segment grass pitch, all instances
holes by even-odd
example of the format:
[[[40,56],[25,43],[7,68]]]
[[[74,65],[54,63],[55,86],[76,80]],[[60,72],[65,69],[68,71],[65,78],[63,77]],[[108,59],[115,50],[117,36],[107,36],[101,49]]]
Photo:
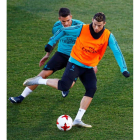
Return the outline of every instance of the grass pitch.
[[[40,86],[32,93],[20,104],[12,104],[7,100],[7,140],[67,140],[65,139],[73,140],[133,140],[133,0],[127,0],[123,1],[121,0],[113,1],[109,0],[103,1],[105,0],[76,0],[67,1],[61,0],[8,0],[7,3],[7,99],[12,96],[19,96],[24,89],[22,84],[25,79],[35,76],[43,69],[39,67],[39,60],[45,55],[44,46],[52,35],[51,28],[52,30],[53,25],[58,19],[58,10],[62,7],[67,7],[70,9],[74,19],[78,19],[86,23],[91,23],[91,20],[94,14],[98,12],[104,12],[107,19],[107,23],[105,27],[109,29],[115,36],[121,49],[127,64],[128,69],[131,75],[129,78],[125,78],[121,73],[112,52],[108,47],[104,56],[98,66],[97,80],[97,91],[91,104],[83,118],[84,122],[92,125],[92,128],[83,128],[73,127],[69,132],[63,132],[57,129],[56,120],[61,114],[68,114],[74,119],[79,108],[80,101],[85,91],[84,87],[79,80],[71,90],[67,98],[63,99],[59,91],[47,86]],[[52,75],[51,78],[60,78],[65,70],[61,70]],[[51,55],[54,55],[55,49]]]

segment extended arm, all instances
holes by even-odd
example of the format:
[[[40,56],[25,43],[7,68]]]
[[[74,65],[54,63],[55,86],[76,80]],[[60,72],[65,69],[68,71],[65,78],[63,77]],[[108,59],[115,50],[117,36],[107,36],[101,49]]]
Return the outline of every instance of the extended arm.
[[[128,71],[127,72],[127,68],[125,60],[119,46],[118,45],[118,44],[113,34],[111,32],[109,39],[109,43],[108,44],[111,50],[112,50],[116,60],[119,66],[122,73],[125,77],[129,77],[130,75]]]
[[[69,36],[67,35],[71,35],[77,37],[79,36],[83,25],[76,25],[78,26],[74,26],[63,28],[62,28],[55,33],[53,37],[51,37],[48,43],[45,47],[45,51],[48,52],[50,52],[52,50],[52,46],[55,44],[56,44],[57,41],[62,37],[66,35]]]

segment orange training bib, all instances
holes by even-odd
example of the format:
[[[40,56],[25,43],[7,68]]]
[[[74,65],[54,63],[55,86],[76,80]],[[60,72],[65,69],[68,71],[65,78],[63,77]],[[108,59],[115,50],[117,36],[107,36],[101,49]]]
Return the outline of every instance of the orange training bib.
[[[73,47],[71,52],[71,56],[78,61],[85,65],[95,67],[93,66],[97,66],[99,62],[102,58],[104,54],[107,47],[110,34],[110,31],[107,29],[105,29],[101,36],[97,39],[94,39],[90,32],[89,25],[83,25],[80,36],[77,39],[74,46]]]

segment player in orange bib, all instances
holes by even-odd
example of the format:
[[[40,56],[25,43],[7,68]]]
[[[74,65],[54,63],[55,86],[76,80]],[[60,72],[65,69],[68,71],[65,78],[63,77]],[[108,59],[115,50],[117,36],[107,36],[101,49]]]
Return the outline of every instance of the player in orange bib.
[[[71,53],[71,57],[75,59],[81,63],[87,66],[93,66],[93,67],[97,65],[98,65],[99,62],[103,56],[108,45],[109,35],[110,37],[110,31],[108,29],[104,29],[104,30],[101,36],[97,39],[93,38],[93,36],[91,34],[90,29],[90,25],[83,25],[83,27],[81,31],[80,35],[77,39],[75,44],[72,49]]]
[[[130,75],[128,71],[127,72],[127,67],[123,56],[116,40],[114,36],[109,30],[104,27],[106,23],[105,20],[106,19],[104,14],[102,13],[98,13],[94,15],[94,16],[91,23],[92,24],[72,26],[74,27],[63,28],[60,30],[52,37],[48,43],[47,48],[48,52],[51,51],[53,44],[55,44],[57,40],[61,37],[65,35],[69,35],[73,34],[78,37],[72,49],[68,64],[61,80],[57,79],[42,79],[42,77],[36,76],[38,77],[31,78],[26,80],[22,85],[27,86],[37,84],[42,84],[50,86],[62,91],[62,94],[64,94],[64,96],[67,96],[72,83],[75,79],[79,77],[84,86],[86,91],[80,103],[80,107],[76,116],[73,123],[73,126],[92,127],[91,125],[86,124],[82,122],[82,118],[85,112],[89,106],[91,102],[96,91],[96,83],[97,81],[96,76],[94,72],[93,67],[97,65],[102,58],[106,50],[106,49],[108,45],[113,52],[113,53],[122,73],[125,77],[129,77]]]

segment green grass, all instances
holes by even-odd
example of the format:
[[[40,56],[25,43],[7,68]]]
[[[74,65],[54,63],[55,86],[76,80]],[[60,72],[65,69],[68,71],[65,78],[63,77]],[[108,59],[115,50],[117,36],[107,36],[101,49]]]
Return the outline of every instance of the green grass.
[[[86,23],[91,23],[91,19],[96,12],[104,12],[107,19],[107,23],[105,27],[109,29],[115,36],[125,58],[131,77],[125,78],[121,73],[111,50],[108,48],[103,58],[98,66],[97,80],[97,91],[90,106],[83,117],[83,121],[92,125],[92,129],[73,127],[70,131],[66,132],[59,131],[56,126],[56,119],[63,114],[68,114],[74,119],[79,108],[80,101],[85,91],[83,86],[79,80],[71,90],[69,95],[66,99],[62,99],[60,91],[59,91],[47,86],[40,86],[32,93],[20,104],[15,105],[7,101],[7,139],[10,140],[63,140],[67,139],[72,140],[133,140],[133,0],[127,0],[124,1],[120,0],[115,1],[107,0],[93,0],[70,0],[72,1],[56,0],[8,0],[7,3],[7,100],[11,96],[19,96],[24,89],[22,84],[25,79],[35,76],[43,69],[39,67],[39,60],[45,55],[44,46],[52,35],[51,28],[52,30],[53,25],[58,19],[58,11],[60,7],[67,7],[70,9],[74,19],[78,19]],[[65,70],[61,70],[52,75],[51,78],[60,78]],[[51,55],[52,56],[54,54],[55,50]]]

